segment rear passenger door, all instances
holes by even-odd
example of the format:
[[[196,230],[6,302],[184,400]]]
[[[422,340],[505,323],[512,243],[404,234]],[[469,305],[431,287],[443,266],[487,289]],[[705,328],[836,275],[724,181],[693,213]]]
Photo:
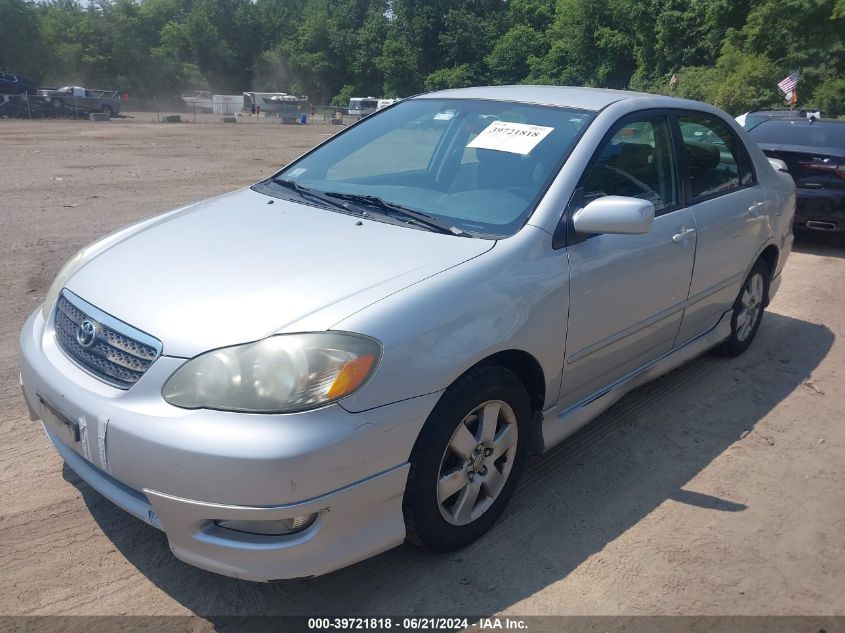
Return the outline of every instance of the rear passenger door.
[[[597,394],[619,379],[670,351],[678,331],[688,293],[695,250],[695,229],[691,211],[684,206],[679,183],[675,143],[666,112],[640,113],[624,118],[611,129],[586,169],[567,213],[571,214],[594,199],[611,194],[647,199],[655,204],[655,221],[649,233],[638,235],[581,235],[570,232],[567,246],[570,264],[570,304],[562,394],[558,406],[563,410]]]
[[[690,111],[678,111],[673,116],[681,143],[681,167],[697,232],[695,263],[687,306],[677,341],[681,345],[715,326],[721,316],[733,303],[766,229],[765,209],[768,204],[761,187],[757,183],[752,164],[742,142],[727,123],[710,114]]]

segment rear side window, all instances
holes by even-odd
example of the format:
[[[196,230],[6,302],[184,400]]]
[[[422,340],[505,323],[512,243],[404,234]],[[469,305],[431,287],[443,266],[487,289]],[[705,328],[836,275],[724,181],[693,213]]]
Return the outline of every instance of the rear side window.
[[[583,179],[583,189],[586,203],[601,197],[611,195],[642,198],[653,202],[657,212],[676,205],[678,201],[673,145],[667,118],[661,116],[625,122],[601,147]]]
[[[729,127],[717,119],[704,115],[683,115],[678,119],[688,171],[692,199],[709,198],[754,183],[754,177],[749,158],[742,144]]]

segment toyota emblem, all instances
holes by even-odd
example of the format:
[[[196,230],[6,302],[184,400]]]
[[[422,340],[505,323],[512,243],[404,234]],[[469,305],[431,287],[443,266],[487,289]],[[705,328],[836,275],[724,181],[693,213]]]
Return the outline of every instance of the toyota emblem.
[[[76,341],[84,348],[88,348],[95,342],[101,326],[94,320],[86,318],[79,325],[76,332]]]

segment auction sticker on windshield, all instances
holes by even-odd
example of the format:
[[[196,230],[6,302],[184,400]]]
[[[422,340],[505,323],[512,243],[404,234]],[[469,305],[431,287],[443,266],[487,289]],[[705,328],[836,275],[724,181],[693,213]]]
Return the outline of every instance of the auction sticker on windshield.
[[[477,135],[467,146],[468,148],[487,149],[524,155],[528,154],[555,128],[502,121],[495,121]]]

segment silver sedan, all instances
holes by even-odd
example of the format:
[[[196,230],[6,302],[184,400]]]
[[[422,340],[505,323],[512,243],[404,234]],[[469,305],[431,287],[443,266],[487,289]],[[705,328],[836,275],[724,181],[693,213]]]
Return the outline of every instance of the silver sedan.
[[[739,355],[752,343],[791,249],[795,192],[788,174],[778,172],[728,115],[701,103],[645,94],[580,88],[518,86],[441,91],[400,101],[346,129],[256,185],[166,213],[107,236],[78,252],[59,273],[40,309],[27,320],[21,335],[21,383],[29,408],[69,467],[112,502],[166,533],[174,555],[191,564],[226,575],[261,581],[323,574],[393,547],[407,540],[438,552],[458,548],[481,536],[505,510],[529,453],[542,453],[571,434],[631,389],[712,348],[725,355]]]

